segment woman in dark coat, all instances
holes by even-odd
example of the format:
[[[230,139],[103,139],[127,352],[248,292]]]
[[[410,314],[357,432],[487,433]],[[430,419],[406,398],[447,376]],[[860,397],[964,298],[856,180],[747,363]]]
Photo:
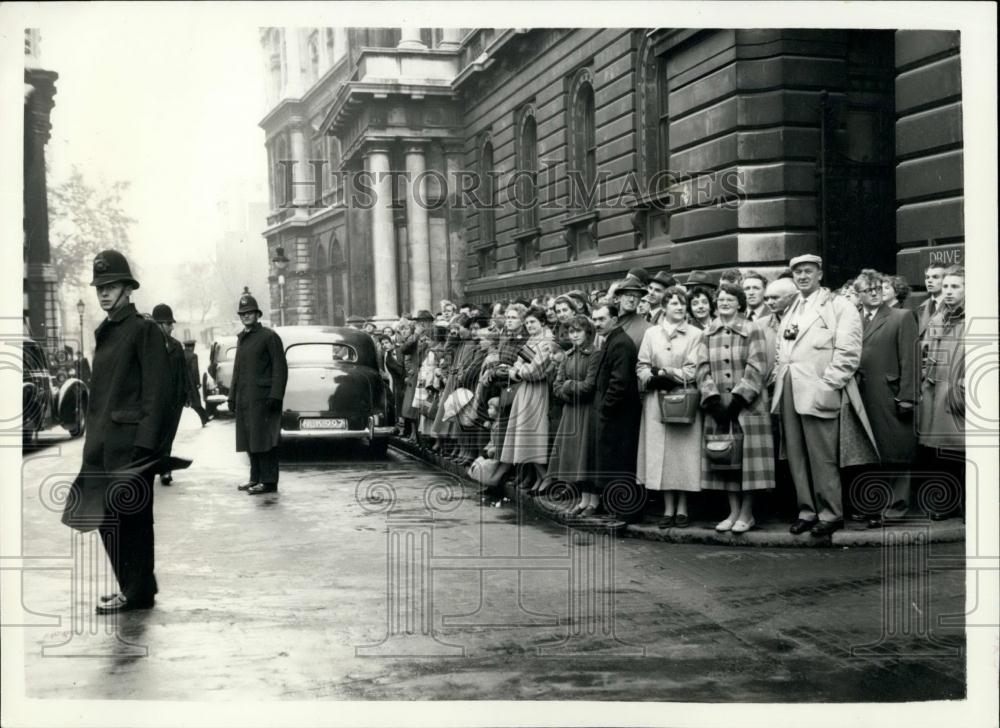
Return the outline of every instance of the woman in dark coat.
[[[880,527],[883,517],[898,518],[904,516],[908,509],[911,489],[908,470],[916,455],[917,440],[914,425],[914,414],[919,377],[917,351],[917,322],[911,311],[892,307],[883,300],[883,283],[885,277],[873,270],[863,270],[853,284],[863,305],[862,314],[863,331],[861,360],[857,373],[860,393],[875,439],[882,465],[892,485],[892,494],[885,506],[884,513],[867,513],[870,527]]]
[[[549,482],[562,482],[578,484],[587,482],[592,474],[587,471],[590,457],[588,433],[590,433],[597,360],[593,344],[595,331],[593,324],[587,317],[578,315],[566,322],[572,347],[561,362],[552,388],[554,396],[564,402],[549,461],[549,465],[546,476]],[[591,493],[582,486],[578,486],[582,498],[570,507],[571,514],[577,514],[592,506],[596,508],[598,501],[597,493]]]

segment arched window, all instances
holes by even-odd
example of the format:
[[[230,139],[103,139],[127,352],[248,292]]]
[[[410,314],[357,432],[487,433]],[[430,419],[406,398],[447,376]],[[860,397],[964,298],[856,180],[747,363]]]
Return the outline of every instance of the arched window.
[[[272,188],[274,197],[274,208],[279,208],[291,203],[291,200],[286,200],[286,174],[290,173],[288,147],[287,140],[284,134],[280,134],[274,141],[273,149],[274,151],[272,160],[273,180]],[[282,164],[283,160],[287,164]]]
[[[517,160],[517,195],[520,229],[525,231],[538,227],[538,195],[537,178],[538,170],[537,127],[533,107],[529,105],[523,108],[519,113],[516,156]]]
[[[494,169],[494,151],[491,138],[486,134],[480,144],[479,166],[480,184],[480,192],[478,199],[480,206],[478,211],[479,221],[479,241],[477,247],[477,253],[480,276],[495,273],[496,249],[496,195]]]
[[[636,85],[638,97],[637,141],[640,152],[639,157],[640,176],[650,193],[656,190],[648,189],[655,179],[658,190],[668,183],[662,174],[658,180],[656,174],[669,171],[669,135],[668,90],[665,61],[654,54],[652,44],[646,39],[639,50]]]
[[[568,130],[571,166],[569,170],[570,177],[571,203],[578,211],[592,210],[596,202],[595,186],[597,178],[595,113],[594,94],[592,76],[589,69],[585,68],[577,72],[570,85]]]

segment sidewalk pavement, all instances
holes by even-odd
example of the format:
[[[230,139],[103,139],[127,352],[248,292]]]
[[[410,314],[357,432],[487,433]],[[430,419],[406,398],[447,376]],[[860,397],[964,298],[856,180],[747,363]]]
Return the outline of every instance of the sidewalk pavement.
[[[724,545],[731,546],[817,548],[845,548],[855,546],[881,546],[890,540],[927,533],[930,541],[938,543],[965,541],[965,523],[958,517],[940,521],[916,517],[879,529],[870,529],[863,524],[846,521],[845,528],[827,536],[818,538],[807,533],[795,536],[788,531],[789,523],[782,521],[761,522],[745,534],[719,533],[714,528],[714,523],[696,522],[685,528],[659,528],[654,521],[631,524],[605,516],[587,519],[574,518],[554,507],[549,500],[528,497],[526,506],[529,511],[581,530],[599,529],[606,532],[609,527],[620,536],[673,543]],[[467,475],[466,468],[400,438],[393,438],[392,446],[402,452],[464,479],[472,487],[480,489],[481,485]],[[513,501],[520,501],[524,495],[513,485],[508,483],[505,487],[505,497]]]

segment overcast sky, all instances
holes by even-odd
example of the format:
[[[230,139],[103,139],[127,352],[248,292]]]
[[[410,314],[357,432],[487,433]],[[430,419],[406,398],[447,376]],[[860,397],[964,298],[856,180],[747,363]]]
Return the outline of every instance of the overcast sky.
[[[78,17],[42,25],[41,66],[59,73],[48,155],[51,170],[50,185],[66,179],[73,164],[80,167],[88,180],[129,180],[133,184],[126,201],[127,212],[138,221],[132,235],[134,257],[145,273],[143,296],[168,297],[171,276],[149,276],[213,253],[216,239],[233,224],[232,197],[242,187],[247,202],[266,201],[266,161],[262,131],[257,125],[265,109],[257,28],[250,26],[222,27],[190,22],[182,15],[145,22],[136,13],[104,22],[80,24]]]

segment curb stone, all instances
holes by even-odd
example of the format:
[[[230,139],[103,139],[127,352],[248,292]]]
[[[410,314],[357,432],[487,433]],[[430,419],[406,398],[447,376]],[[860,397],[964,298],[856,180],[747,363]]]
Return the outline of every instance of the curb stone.
[[[882,529],[871,529],[849,522],[844,528],[827,537],[817,538],[809,534],[793,535],[788,532],[788,522],[764,522],[745,534],[720,533],[714,530],[714,526],[695,523],[686,528],[659,529],[654,523],[629,523],[609,517],[582,520],[568,517],[564,512],[543,506],[544,501],[528,498],[522,502],[527,511],[579,530],[605,532],[610,531],[619,536],[672,543],[741,547],[838,548],[882,546],[887,535],[894,536],[909,532],[915,535],[929,530],[931,543],[960,542],[965,540],[965,524],[957,518],[936,522],[925,519],[914,518],[902,524]],[[391,445],[399,452],[434,466],[459,478],[478,492],[482,486],[467,475],[465,468],[399,438],[392,438]],[[517,487],[509,484],[504,487],[504,496],[512,502],[522,503]]]

